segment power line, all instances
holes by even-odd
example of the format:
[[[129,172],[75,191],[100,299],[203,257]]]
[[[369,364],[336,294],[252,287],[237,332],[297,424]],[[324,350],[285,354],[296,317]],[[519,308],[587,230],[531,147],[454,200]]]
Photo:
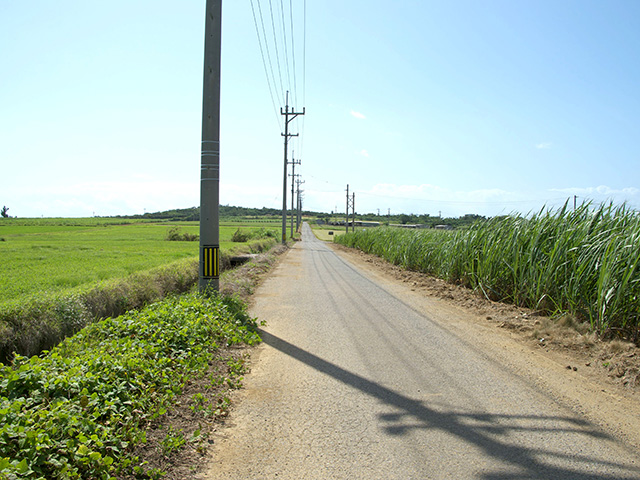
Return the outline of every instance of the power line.
[[[292,91],[294,103],[296,105],[298,105],[298,97],[296,67],[295,42],[295,37],[292,0],[289,0],[289,12],[290,28],[291,50],[291,59],[293,74],[293,88],[289,87]],[[295,119],[297,131],[300,131],[299,119],[297,118]],[[300,145],[302,140],[301,138],[296,140],[296,145]],[[302,150],[300,147],[300,157],[302,157]]]
[[[260,50],[264,69],[265,74],[272,103],[273,109],[278,127],[280,129],[280,118],[276,106],[272,88],[269,76],[267,67],[263,48],[256,17],[253,2],[253,0],[251,0],[251,4],[255,27]],[[260,8],[259,0],[258,1],[258,7]],[[265,39],[265,47],[266,45],[266,37]],[[264,29],[264,23],[263,25],[263,31]]]
[[[260,1],[257,0],[258,8],[260,14],[260,18],[261,22],[265,45],[267,53],[267,57],[268,59],[274,86],[276,85],[275,75],[273,70],[273,66],[272,62],[269,48],[269,44],[267,38],[266,30],[263,17]],[[277,56],[278,65],[279,67],[279,59]],[[277,43],[276,45],[276,51],[277,49]]]
[[[304,0],[302,12],[298,10],[294,11],[293,0],[288,1],[289,10],[287,13],[284,1],[274,2],[274,0],[269,0],[269,13],[272,31],[268,32],[260,0],[257,0],[257,13],[253,0],[251,0],[252,11],[257,35],[273,109],[276,115],[279,127],[283,126],[278,114],[275,98],[281,95],[281,101],[288,109],[291,99],[295,106],[299,100],[298,87],[297,83],[299,63],[296,57],[296,42],[300,46],[300,40],[295,38],[297,32],[302,32],[303,50],[302,76],[303,80],[303,96],[306,100],[306,0]],[[302,133],[299,119],[294,115],[292,124],[299,133],[292,143],[300,153],[299,157],[302,158],[302,140],[299,136],[304,134],[304,117],[302,121]],[[303,28],[295,26],[296,21],[300,22],[300,13],[302,13]],[[286,71],[281,65],[284,60]],[[278,76],[274,75],[277,68]],[[292,112],[296,109],[291,107]],[[280,57],[282,52],[284,58]],[[281,33],[277,29],[282,29]]]
[[[282,76],[279,57],[278,46],[276,35],[276,31],[273,13],[272,1],[269,0],[270,12],[274,42],[276,53],[278,69],[281,89],[282,100],[284,101],[285,97],[285,90],[283,85]]]
[[[303,7],[303,73],[302,71],[303,77],[302,91],[303,99],[303,106],[306,106],[306,0],[304,0]],[[304,151],[305,125],[305,121],[306,117],[303,117],[302,120],[301,137],[300,146],[300,154],[302,158]]]
[[[290,0],[290,12],[289,10],[290,17],[291,39],[292,63],[293,69],[294,87],[293,92],[294,90],[294,100],[297,105],[297,85],[296,72],[295,49],[294,37],[295,38],[294,30],[293,13],[292,0]]]
[[[304,0],[303,9],[303,90],[302,88],[303,94],[303,106],[306,106],[306,0]]]
[[[280,0],[281,12],[282,30],[284,42],[285,61],[287,69],[288,89],[290,91],[292,90],[291,85],[291,81],[289,65],[288,52],[287,47],[286,28],[286,24],[284,16],[284,8],[282,0]],[[295,95],[294,97],[294,103],[295,101]]]

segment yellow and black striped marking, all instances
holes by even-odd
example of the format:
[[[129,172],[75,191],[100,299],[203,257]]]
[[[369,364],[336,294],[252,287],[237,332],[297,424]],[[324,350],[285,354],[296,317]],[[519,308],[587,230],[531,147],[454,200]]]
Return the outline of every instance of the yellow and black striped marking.
[[[211,278],[215,278],[219,277],[219,246],[203,246],[202,256],[201,257],[203,264],[202,273],[203,271],[203,277]]]

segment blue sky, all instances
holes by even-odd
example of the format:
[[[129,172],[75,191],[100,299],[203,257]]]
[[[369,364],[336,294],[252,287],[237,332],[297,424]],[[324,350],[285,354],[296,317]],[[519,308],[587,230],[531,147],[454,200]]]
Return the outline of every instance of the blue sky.
[[[567,199],[623,202],[640,209],[640,92],[640,1],[451,1],[306,0],[306,21],[303,0],[279,1],[251,0],[224,0],[223,5],[221,132],[221,204],[280,208],[282,204],[283,130],[279,109],[284,106],[284,92],[290,89],[290,105],[307,113],[291,123],[292,132],[301,134],[289,144],[301,162],[305,209],[344,212],[346,184],[355,192],[357,212],[397,212],[450,216],[523,212],[561,205]],[[79,216],[132,214],[199,205],[203,42],[205,1],[34,1],[0,0],[0,201],[15,216]],[[252,13],[261,32],[260,9],[269,46],[271,97]],[[273,38],[271,11],[274,15],[278,56]]]

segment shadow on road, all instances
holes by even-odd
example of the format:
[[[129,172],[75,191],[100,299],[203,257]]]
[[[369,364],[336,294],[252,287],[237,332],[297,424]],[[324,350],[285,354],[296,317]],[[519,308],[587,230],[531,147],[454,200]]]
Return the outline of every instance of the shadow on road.
[[[489,457],[495,459],[499,471],[483,473],[479,478],[490,480],[524,479],[603,480],[640,479],[640,467],[630,466],[578,454],[557,452],[550,450],[509,444],[508,432],[524,430],[552,435],[559,432],[569,432],[587,437],[608,439],[608,437],[592,425],[578,418],[564,417],[510,416],[490,414],[446,411],[446,406],[417,401],[344,369],[261,329],[260,334],[265,344],[345,384],[400,410],[398,414],[385,414],[380,417],[388,434],[401,435],[413,429],[437,429],[448,433],[481,450]],[[546,462],[542,457],[554,458],[560,462],[570,462],[577,465],[576,469],[553,465]],[[504,472],[504,465],[512,465],[513,471]],[[616,473],[605,474],[592,472],[603,470]],[[571,447],[580,452],[580,444]]]

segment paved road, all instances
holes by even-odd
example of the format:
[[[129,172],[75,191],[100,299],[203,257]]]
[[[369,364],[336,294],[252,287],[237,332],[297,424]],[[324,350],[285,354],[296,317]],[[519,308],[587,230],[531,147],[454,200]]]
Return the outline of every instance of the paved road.
[[[432,320],[429,312],[421,312],[397,298],[315,238],[306,224],[302,239],[258,291],[253,313],[267,322],[258,356],[227,427],[217,439],[206,479],[623,479],[640,478],[640,463],[637,453],[618,443],[589,422],[537,389],[533,383],[516,375]]]

